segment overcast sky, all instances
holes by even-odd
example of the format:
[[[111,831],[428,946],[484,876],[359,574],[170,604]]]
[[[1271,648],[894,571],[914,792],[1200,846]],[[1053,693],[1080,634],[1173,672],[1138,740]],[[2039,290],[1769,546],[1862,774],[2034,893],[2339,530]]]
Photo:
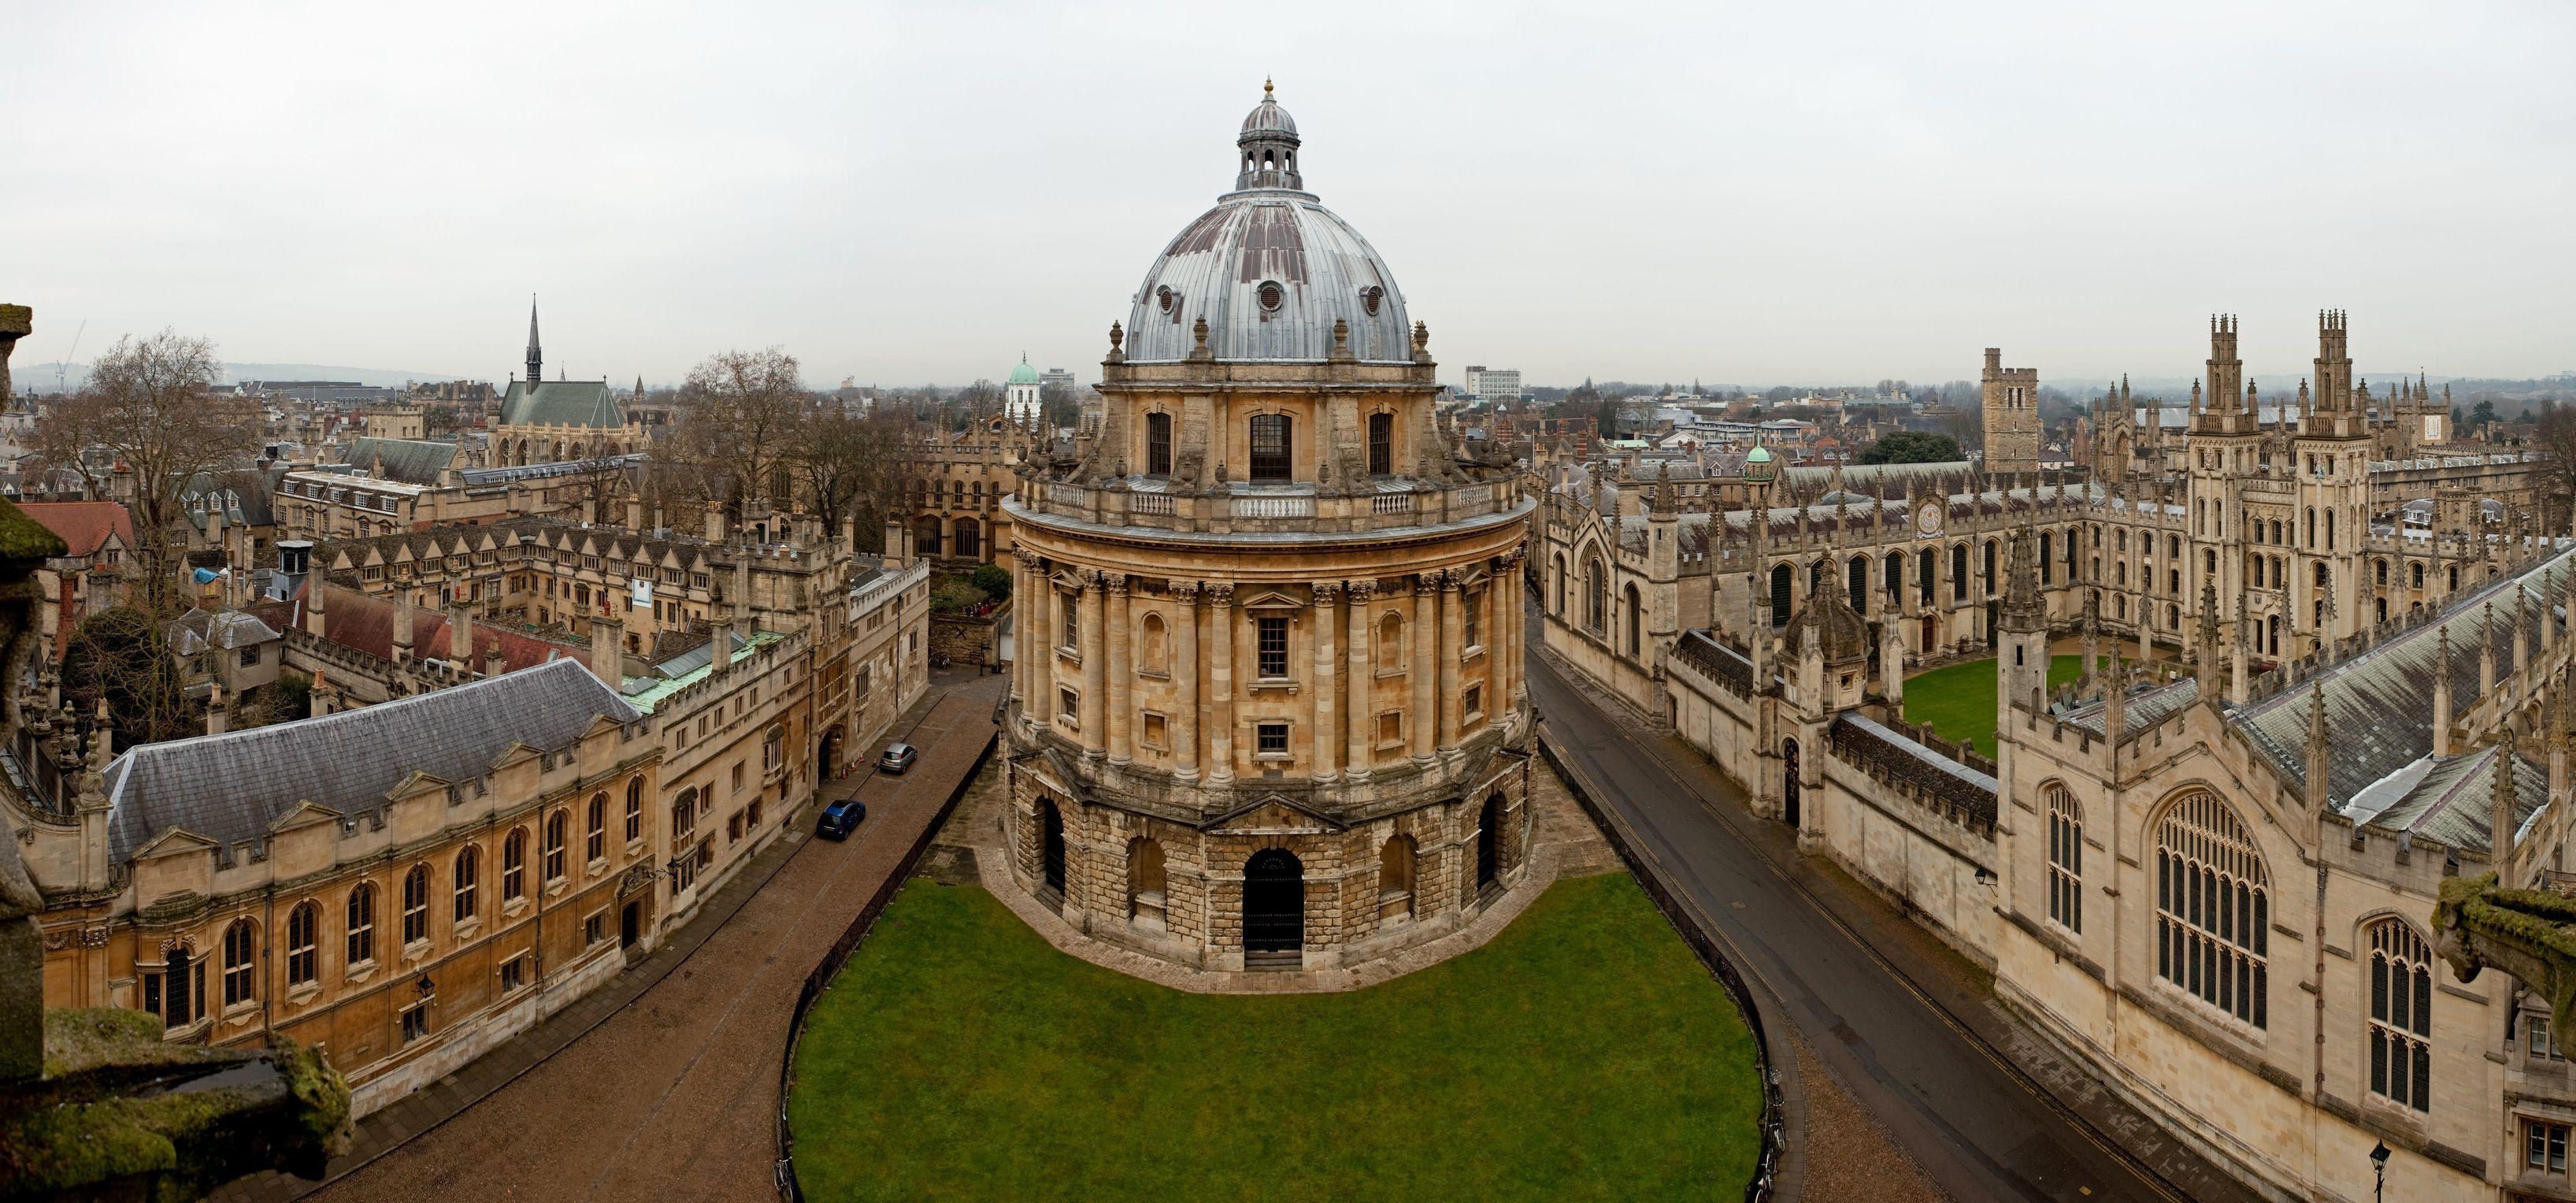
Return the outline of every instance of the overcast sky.
[[[2576,108],[2565,74],[2576,5],[2407,5],[1432,5],[1378,1],[1353,5],[313,5],[18,5],[0,58],[0,299],[38,308],[18,364],[60,357],[85,318],[84,361],[117,333],[171,327],[213,337],[227,360],[345,365],[502,378],[521,358],[528,294],[542,294],[548,373],[671,381],[713,351],[783,344],[817,385],[999,379],[1022,353],[1093,379],[1107,333],[1162,244],[1232,183],[1232,137],[1268,73],[1300,126],[1306,182],[1386,256],[1449,381],[1468,363],[1521,367],[1533,384],[1597,378],[1754,383],[1970,378],[1988,344],[2049,377],[2198,374],[2210,311],[2240,312],[2250,371],[2305,372],[2319,307],[2348,308],[2360,370],[2530,376],[2576,368]]]

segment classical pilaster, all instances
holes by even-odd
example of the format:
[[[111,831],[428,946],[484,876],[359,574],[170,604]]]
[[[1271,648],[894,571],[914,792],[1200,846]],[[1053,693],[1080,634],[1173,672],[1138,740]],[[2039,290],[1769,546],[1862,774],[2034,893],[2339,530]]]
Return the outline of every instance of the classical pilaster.
[[[1347,696],[1344,719],[1348,733],[1345,779],[1356,783],[1369,779],[1375,709],[1373,697],[1374,670],[1370,646],[1371,604],[1376,586],[1375,580],[1366,579],[1347,582],[1349,634]]]
[[[1199,583],[1195,581],[1174,581],[1170,585],[1175,604],[1175,647],[1173,677],[1175,697],[1172,741],[1177,756],[1175,775],[1180,781],[1193,782],[1199,778],[1198,713],[1201,702],[1198,669]]]
[[[1433,678],[1437,637],[1436,599],[1438,588],[1438,573],[1430,572],[1416,575],[1410,629],[1414,654],[1410,671],[1413,703],[1407,721],[1411,756],[1418,766],[1428,766],[1432,760],[1436,710],[1433,695]]]
[[[1133,677],[1130,661],[1130,599],[1129,580],[1124,573],[1115,573],[1106,577],[1107,668],[1107,718],[1108,758],[1111,763],[1123,766],[1132,761],[1132,712],[1131,690]]]
[[[1208,684],[1209,721],[1208,742],[1209,752],[1208,785],[1219,787],[1230,785],[1234,779],[1233,720],[1235,690],[1233,668],[1235,634],[1232,603],[1233,585],[1223,582],[1208,583],[1205,591],[1210,605],[1209,637],[1212,656]]]
[[[1438,708],[1438,748],[1444,757],[1454,754],[1458,746],[1461,714],[1461,658],[1463,654],[1463,577],[1459,571],[1442,572],[1438,596],[1438,676],[1436,700]]]
[[[1055,637],[1061,621],[1056,607],[1061,604],[1059,594],[1036,553],[1027,553],[1029,591],[1022,595],[1028,601],[1030,621],[1020,623],[1015,655],[1024,662],[1024,708],[1036,733],[1051,724],[1056,697],[1053,680]]]
[[[1333,582],[1318,582],[1313,586],[1314,620],[1311,625],[1314,639],[1314,679],[1310,684],[1310,714],[1313,756],[1312,780],[1321,785],[1338,781],[1339,741],[1337,694],[1338,677],[1335,633],[1338,619],[1339,585]]]
[[[1087,570],[1083,574],[1078,616],[1082,645],[1079,650],[1083,684],[1080,720],[1081,741],[1086,757],[1097,760],[1106,755],[1106,611],[1106,578],[1098,572]]]

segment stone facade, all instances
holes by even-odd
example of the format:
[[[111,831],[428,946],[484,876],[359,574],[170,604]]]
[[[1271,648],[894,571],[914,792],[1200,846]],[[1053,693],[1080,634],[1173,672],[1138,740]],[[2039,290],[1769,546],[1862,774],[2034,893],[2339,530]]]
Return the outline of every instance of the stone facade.
[[[1129,324],[1175,326],[1127,349],[1126,327],[1112,328],[1099,433],[1073,456],[1023,464],[1005,511],[1013,528],[1018,655],[1007,730],[1013,878],[1092,936],[1207,969],[1345,966],[1456,930],[1527,869],[1530,721],[1520,668],[1518,568],[1530,502],[1509,466],[1467,460],[1432,422],[1439,387],[1424,328],[1408,325],[1383,262],[1323,261],[1327,247],[1366,247],[1280,167],[1296,140],[1284,112],[1267,99],[1246,124],[1240,185],[1155,264]],[[1285,221],[1310,223],[1307,258],[1273,256],[1241,231]],[[1239,306],[1201,293],[1248,271]]]
[[[2037,373],[2035,369],[2003,367],[1999,348],[1987,348],[1981,377],[1984,448],[1984,469],[1991,474],[2029,474],[2038,472],[2041,436]]]

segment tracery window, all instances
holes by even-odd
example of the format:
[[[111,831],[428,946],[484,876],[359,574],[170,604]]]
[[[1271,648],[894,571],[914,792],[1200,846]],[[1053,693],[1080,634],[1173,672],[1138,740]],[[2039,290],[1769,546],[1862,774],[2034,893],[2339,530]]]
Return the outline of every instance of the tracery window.
[[[2077,802],[2064,786],[2052,783],[2045,790],[2049,833],[2048,902],[2050,919],[2071,931],[2080,933],[2082,929],[2082,818]]]
[[[2157,976],[2227,1015],[2258,1028],[2268,1028],[2268,886],[2260,855],[2243,824],[2216,794],[2199,789],[2170,806],[2157,828]]]
[[[2392,917],[2373,924],[2367,931],[2370,949],[2368,1034],[2371,1094],[2421,1112],[2429,1111],[2431,972],[2430,946],[2402,920]]]
[[[1601,561],[1595,557],[1586,564],[1586,598],[1585,621],[1587,628],[1596,633],[1604,632],[1607,620],[1608,587]]]

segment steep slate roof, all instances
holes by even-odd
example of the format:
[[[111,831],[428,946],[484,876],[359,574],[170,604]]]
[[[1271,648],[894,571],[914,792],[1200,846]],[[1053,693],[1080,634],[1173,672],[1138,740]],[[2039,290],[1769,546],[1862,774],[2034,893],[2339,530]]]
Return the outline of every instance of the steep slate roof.
[[[563,426],[622,430],[628,422],[615,391],[604,381],[540,381],[532,387],[526,381],[515,381],[509,385],[502,402],[499,425]]]
[[[96,554],[112,532],[129,548],[135,546],[135,537],[130,514],[121,504],[107,501],[81,501],[77,502],[20,502],[18,509],[60,537],[67,546],[69,557],[84,557]]]
[[[2133,687],[2124,700],[2123,738],[2152,726],[2196,700],[2198,693],[2197,680],[2186,678],[2161,685],[2146,684]],[[2108,721],[2107,703],[2096,698],[2069,710],[2065,717],[2066,723],[2097,734],[2105,734]]]
[[[195,655],[210,647],[231,650],[281,639],[282,635],[257,616],[239,611],[216,612],[192,609],[167,625],[172,653],[182,657]]]
[[[380,478],[424,486],[440,484],[440,475],[456,463],[460,447],[454,442],[362,437],[352,441],[344,457],[346,463],[357,472],[371,472],[380,461],[383,471]]]
[[[111,863],[123,863],[137,850],[174,827],[227,846],[266,838],[271,824],[308,800],[349,820],[386,807],[390,793],[417,772],[452,783],[470,782],[486,773],[514,744],[552,750],[570,745],[602,717],[625,724],[643,716],[576,663],[563,662],[318,718],[131,748],[106,769]]]
[[[2371,649],[2319,671],[2326,706],[2329,737],[2329,805],[2376,825],[2402,827],[2412,822],[2403,799],[2370,819],[2367,812],[2404,781],[2389,781],[2401,773],[2423,773],[2417,762],[2431,756],[2433,742],[2431,697],[2436,674],[2447,673],[2455,712],[2463,712],[2479,698],[2479,644],[2493,602],[2493,637],[2499,677],[2510,672],[2515,596],[2523,596],[2522,619],[2533,648],[2540,646],[2548,589],[2565,591],[2576,568],[2576,549],[2563,549],[2524,569],[2463,592],[2441,611]],[[2292,780],[2303,780],[2312,685],[2302,682],[2233,712],[2229,721]],[[2491,790],[2491,773],[2477,781],[2460,783],[2451,804],[2463,804],[2474,794],[2471,816],[2484,816],[2483,800]],[[2462,754],[2441,761],[2405,794],[2409,800],[2445,781],[2455,762],[2476,757]],[[2487,845],[2483,817],[2474,818],[2475,838],[2442,842],[2481,850]],[[2545,797],[2545,769],[2541,787],[2524,792],[2523,799],[2535,806]],[[2441,662],[2439,631],[2449,628],[2449,661]]]

